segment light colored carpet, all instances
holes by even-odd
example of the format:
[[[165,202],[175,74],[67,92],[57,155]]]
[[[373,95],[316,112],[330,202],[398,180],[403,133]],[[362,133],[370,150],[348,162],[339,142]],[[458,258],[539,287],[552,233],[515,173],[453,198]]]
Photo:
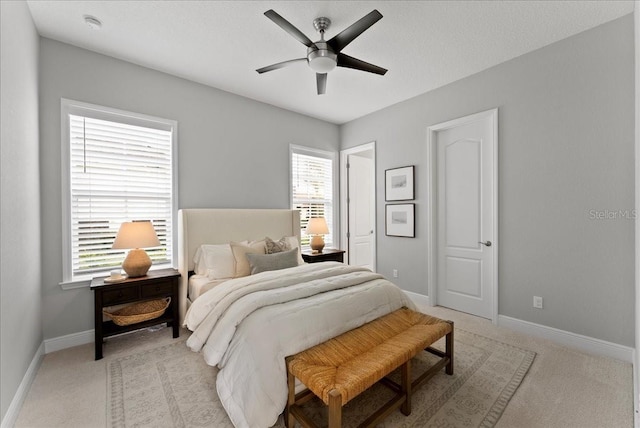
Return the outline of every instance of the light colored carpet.
[[[486,320],[444,308],[421,308],[431,315],[455,321],[456,328],[475,333],[491,339],[535,352],[536,357],[528,373],[512,398],[498,422],[495,428],[633,428],[633,389],[631,364],[608,358],[587,354],[541,339],[496,326]],[[16,428],[64,427],[73,428],[103,428],[107,426],[107,366],[116,359],[148,349],[180,342],[187,338],[188,332],[181,330],[181,339],[172,339],[170,328],[157,331],[142,330],[131,334],[108,339],[104,350],[105,358],[94,362],[93,343],[46,354],[15,423]],[[387,428],[395,426],[388,423]]]
[[[173,343],[114,359],[108,366],[109,387],[108,425],[115,428],[143,426],[166,427],[233,427],[215,393],[215,369],[206,365],[201,356],[192,352],[182,343]],[[453,377],[446,375],[443,370],[416,392],[412,401],[413,411],[409,418],[396,411],[385,421],[388,426],[427,427],[494,427],[532,363],[535,353],[456,328],[455,337],[455,368]],[[392,392],[378,384],[352,401],[344,408],[343,423],[345,428],[356,426],[383,404],[391,398]],[[326,410],[318,399],[306,406],[310,415],[319,426],[326,426]],[[424,352],[414,363],[414,375],[421,373],[438,359]],[[276,426],[284,426],[281,417]],[[444,340],[436,346],[442,349]]]

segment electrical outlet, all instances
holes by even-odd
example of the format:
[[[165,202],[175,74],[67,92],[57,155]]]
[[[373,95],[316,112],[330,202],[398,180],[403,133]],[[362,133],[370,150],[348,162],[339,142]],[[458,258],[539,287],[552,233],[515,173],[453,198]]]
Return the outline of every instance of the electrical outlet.
[[[533,299],[533,307],[535,308],[542,309],[543,307],[543,298],[538,296],[534,296]]]
[[[398,277],[398,271],[397,269],[393,269],[393,277],[396,278]]]

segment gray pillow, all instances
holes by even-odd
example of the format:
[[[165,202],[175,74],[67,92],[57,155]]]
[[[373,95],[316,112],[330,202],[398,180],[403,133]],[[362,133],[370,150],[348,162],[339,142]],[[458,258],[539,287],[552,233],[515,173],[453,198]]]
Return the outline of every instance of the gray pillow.
[[[288,251],[271,254],[263,254],[247,253],[246,256],[249,263],[251,274],[254,274],[266,271],[277,270],[298,266],[298,249],[296,248]]]

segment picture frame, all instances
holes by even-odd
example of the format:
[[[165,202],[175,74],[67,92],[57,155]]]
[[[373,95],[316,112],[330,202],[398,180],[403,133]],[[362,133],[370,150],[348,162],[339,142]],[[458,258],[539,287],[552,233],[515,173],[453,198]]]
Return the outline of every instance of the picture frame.
[[[414,183],[415,167],[413,165],[390,169],[385,170],[385,201],[398,201],[411,200],[415,199],[414,192]]]
[[[415,204],[411,203],[412,204],[387,204],[385,207],[385,235],[387,236],[406,237],[415,238]]]

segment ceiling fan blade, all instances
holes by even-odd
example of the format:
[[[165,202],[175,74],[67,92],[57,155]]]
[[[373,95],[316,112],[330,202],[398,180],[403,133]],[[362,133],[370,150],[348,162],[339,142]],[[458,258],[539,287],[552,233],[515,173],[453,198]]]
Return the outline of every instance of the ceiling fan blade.
[[[379,11],[374,9],[374,10],[347,28],[335,36],[327,42],[328,44],[336,53],[339,52],[357,37],[375,23],[383,17]]]
[[[278,69],[285,67],[294,63],[303,61],[307,61],[307,58],[299,58],[295,59],[281,62],[264,67],[256,70],[256,71],[260,74]]]
[[[316,46],[308,37],[289,22],[276,12],[273,10],[269,10],[264,13],[265,17],[266,16],[283,29],[303,44],[308,47]]]
[[[326,92],[327,75],[326,73],[320,74],[322,73],[316,73],[317,87],[317,94],[320,95],[325,94]]]
[[[342,53],[337,55],[337,66],[342,67],[349,68],[381,75],[384,75],[388,70],[383,68],[366,62]]]

